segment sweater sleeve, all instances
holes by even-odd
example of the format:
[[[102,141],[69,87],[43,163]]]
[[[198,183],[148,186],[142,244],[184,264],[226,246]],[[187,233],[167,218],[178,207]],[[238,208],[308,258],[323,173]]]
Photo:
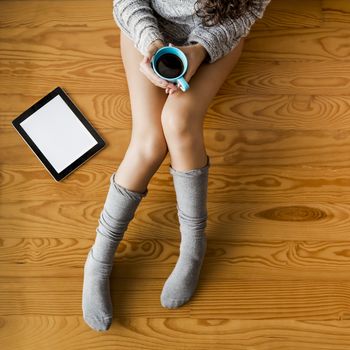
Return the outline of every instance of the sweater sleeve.
[[[146,51],[150,44],[157,39],[165,40],[159,29],[157,20],[154,15],[153,10],[150,4],[150,0],[113,0],[113,16],[115,21],[119,28],[128,34],[129,38],[133,39],[135,47],[145,56]]]
[[[194,28],[189,35],[188,40],[189,43],[199,43],[205,48],[208,54],[207,62],[212,63],[229,53],[233,48],[237,46],[241,38],[248,35],[252,26],[258,18],[261,19],[267,6],[271,0],[254,0],[252,5],[247,12],[237,18],[233,19],[229,18],[225,19],[223,24],[218,24],[210,27],[199,25]]]

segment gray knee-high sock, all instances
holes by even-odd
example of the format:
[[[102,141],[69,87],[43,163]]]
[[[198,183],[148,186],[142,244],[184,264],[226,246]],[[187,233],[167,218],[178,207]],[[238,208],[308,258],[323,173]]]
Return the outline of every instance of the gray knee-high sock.
[[[176,308],[187,302],[193,294],[196,288],[198,281],[202,264],[206,250],[206,239],[205,230],[207,218],[207,200],[208,176],[210,164],[209,156],[207,156],[207,165],[201,168],[191,170],[182,172],[174,169],[170,166],[170,172],[173,176],[173,180],[176,194],[178,215],[180,226],[181,239],[180,248],[180,253],[176,264],[172,272],[164,284],[160,299],[163,307],[168,308]]]
[[[100,215],[99,221],[99,225],[96,230],[96,239],[88,254],[84,267],[84,277],[82,299],[83,318],[88,325],[95,330],[102,331],[109,329],[112,322],[113,314],[113,308],[110,293],[110,283],[109,279],[113,264],[113,260],[115,252],[127,228],[129,223],[133,218],[139,203],[148,193],[148,188],[142,193],[129,190],[114,182],[114,172],[110,178],[110,185],[103,209]]]

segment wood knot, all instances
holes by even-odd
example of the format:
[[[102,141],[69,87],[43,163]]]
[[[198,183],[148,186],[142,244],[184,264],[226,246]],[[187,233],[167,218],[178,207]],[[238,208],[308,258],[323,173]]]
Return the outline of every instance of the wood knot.
[[[256,214],[257,217],[261,217],[266,219],[278,221],[315,221],[326,218],[327,214],[323,211],[318,208],[316,208],[305,206],[287,206],[283,207],[277,207],[265,210],[260,212]]]

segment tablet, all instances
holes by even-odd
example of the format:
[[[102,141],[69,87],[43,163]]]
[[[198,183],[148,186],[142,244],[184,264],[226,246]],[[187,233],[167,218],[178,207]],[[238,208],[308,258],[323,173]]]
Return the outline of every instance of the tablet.
[[[75,105],[62,88],[57,87],[12,121],[13,125],[20,135],[56,181],[60,181],[93,156],[104,147],[106,143]]]

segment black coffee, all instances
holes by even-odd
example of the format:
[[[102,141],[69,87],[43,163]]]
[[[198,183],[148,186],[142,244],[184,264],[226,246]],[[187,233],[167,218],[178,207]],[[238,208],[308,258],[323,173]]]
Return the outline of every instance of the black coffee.
[[[158,58],[155,65],[156,69],[163,77],[168,78],[174,78],[180,75],[183,71],[184,66],[183,65],[182,61],[179,57],[174,54],[169,53],[165,53]]]

